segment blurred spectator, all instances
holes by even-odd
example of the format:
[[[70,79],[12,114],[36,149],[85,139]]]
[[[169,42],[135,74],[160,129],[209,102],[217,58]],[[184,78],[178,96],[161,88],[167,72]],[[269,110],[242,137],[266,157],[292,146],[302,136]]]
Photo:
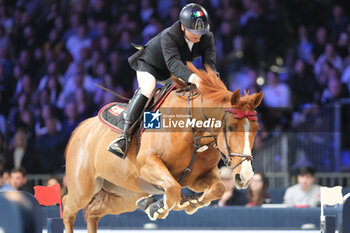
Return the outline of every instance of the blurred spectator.
[[[286,190],[284,197],[284,203],[291,207],[315,207],[319,205],[320,199],[320,185],[314,184],[315,180],[314,176],[315,172],[314,168],[308,167],[300,167],[297,172],[297,184],[290,187]]]
[[[348,91],[346,85],[340,82],[340,80],[336,77],[328,79],[328,83],[327,87],[323,92],[321,98],[321,103],[324,104],[340,98],[348,96]]]
[[[253,176],[250,184],[246,192],[247,196],[248,202],[247,206],[251,207],[254,206],[260,206],[264,203],[268,203],[269,201],[269,196],[267,191],[268,187],[268,180],[264,174],[258,172],[253,175]]]
[[[65,31],[63,36],[63,40],[66,41],[72,36],[76,34],[78,30],[78,28],[81,22],[81,17],[78,12],[74,12],[70,15],[69,24],[70,27]]]
[[[155,36],[162,30],[162,26],[158,19],[156,17],[152,17],[149,21],[149,24],[145,26],[144,30],[142,32],[143,40],[143,44],[145,44],[151,39]]]
[[[97,49],[96,49],[92,51],[91,59],[88,63],[88,66],[86,68],[88,74],[92,77],[96,78],[98,76],[97,72],[98,68],[98,65],[103,61],[101,51]]]
[[[178,18],[180,12],[180,8],[177,4],[173,3],[169,10],[168,14],[164,22],[164,28],[166,28],[170,26],[179,19]],[[170,3],[170,1],[166,0],[161,0],[161,2],[165,2]],[[158,9],[160,8],[162,3],[159,3],[158,6],[159,6]],[[166,13],[167,12],[162,9],[162,12]],[[159,13],[160,17],[162,17],[162,13],[161,15],[158,11],[158,15]]]
[[[237,75],[232,75],[230,83],[230,90],[237,90],[235,89],[248,90],[252,92],[250,93],[254,93],[258,91],[257,87],[256,86],[256,81],[258,76],[257,72],[253,69],[248,69],[250,70],[245,70],[236,74]]]
[[[24,191],[34,194],[33,186],[28,183],[27,182],[27,176],[26,172],[24,168],[15,168],[11,170],[10,177],[10,184],[15,190],[20,191]]]
[[[81,119],[78,114],[77,107],[76,103],[73,101],[71,101],[67,103],[64,110],[65,115],[64,116],[64,120],[62,124],[62,131],[67,139],[71,136],[71,134],[81,121]]]
[[[13,81],[11,77],[7,75],[6,74],[5,65],[0,63],[0,114],[8,114],[8,109],[9,111],[11,97],[13,93]]]
[[[23,126],[23,122],[22,122],[21,118],[24,112],[29,109],[30,100],[28,95],[24,93],[21,93],[18,97],[17,101],[16,99],[17,104],[12,107],[9,112],[8,121],[12,124],[9,124],[9,132],[12,136],[16,131],[16,130],[22,126]]]
[[[7,127],[6,123],[7,124],[6,120],[5,115],[1,114],[1,111],[0,114],[0,135],[6,135],[7,133]]]
[[[279,79],[278,74],[274,72],[270,71],[267,74],[267,84],[262,90],[264,94],[264,96],[263,100],[266,106],[276,108],[283,108],[290,107],[290,88],[285,84],[280,82]]]
[[[47,129],[47,133],[38,136],[35,145],[35,149],[39,156],[40,160],[42,164],[41,168],[41,172],[47,173],[58,172],[62,172],[63,168],[64,158],[64,152],[66,141],[67,143],[65,136],[57,130],[58,119],[52,117],[45,119],[45,126]]]
[[[2,50],[3,56],[4,57],[8,57],[12,59],[15,57],[14,51],[15,53],[12,41],[10,37],[6,32],[4,27],[1,23],[0,26],[0,49]]]
[[[115,25],[116,33],[119,33],[124,30],[136,31],[137,27],[137,21],[133,20],[131,17],[130,12],[126,11],[122,12],[121,12],[119,19],[116,22],[118,23]]]
[[[51,50],[53,51],[56,57],[58,57],[61,53],[63,49],[64,45],[62,40],[60,38],[59,31],[56,30],[58,29],[52,29],[49,33],[48,41],[46,41],[43,47],[44,52]]]
[[[108,4],[103,0],[91,0],[90,3],[89,15],[93,20],[98,21],[110,21],[111,19],[111,17],[110,12],[108,8]]]
[[[34,153],[33,149],[29,143],[28,136],[27,132],[21,129],[17,131],[15,135],[13,148],[10,150],[6,159],[5,168],[9,170],[23,168],[28,172],[30,173],[34,173],[38,172],[37,168],[39,162],[37,158]]]
[[[110,62],[109,67],[109,73],[112,77],[111,78],[113,89],[120,88],[118,89],[122,88],[125,96],[129,96],[133,94],[133,89],[132,87],[135,74],[127,62],[128,61],[123,61],[120,53],[116,51],[112,51],[110,55],[109,62]]]
[[[140,16],[143,23],[146,24],[150,19],[155,12],[155,9],[153,5],[151,0],[141,0],[140,3],[141,1],[140,6],[141,4]]]
[[[294,106],[297,107],[303,104],[308,103],[312,103],[314,100],[314,93],[317,86],[317,84],[313,74],[309,69],[308,65],[302,60],[300,59],[298,60],[297,60],[294,66],[294,72],[290,78],[289,83],[288,81],[291,91],[291,100]]]
[[[297,47],[298,53],[298,57],[304,61],[309,63],[312,61],[310,61],[312,54],[313,45],[311,41],[309,39],[307,28],[306,29],[305,25],[300,25],[298,29],[299,39],[299,43]]]
[[[79,113],[79,118],[84,119],[85,119],[92,116],[93,113],[95,108],[91,99],[91,97],[87,91],[86,91],[82,88],[78,88],[75,93],[74,96],[75,101],[77,105],[78,115]]]
[[[3,135],[0,131],[0,168],[2,167],[5,162],[7,157],[7,152],[8,154],[7,149],[6,140],[4,134]]]
[[[5,180],[3,176],[4,172],[3,167],[2,169],[0,164],[0,192],[10,191],[14,191],[15,189],[11,186],[5,182]]]
[[[347,85],[348,90],[350,93],[350,63],[349,66],[347,66],[343,73],[341,77],[341,82],[345,84],[346,85]]]
[[[57,105],[59,108],[63,109],[66,103],[75,96],[78,89],[81,89],[85,91],[94,92],[96,87],[94,84],[93,78],[87,74],[83,73],[77,73],[73,77],[69,79],[60,95],[58,100]]]
[[[91,40],[88,36],[87,33],[87,29],[86,25],[82,24],[78,27],[76,34],[70,36],[67,41],[66,47],[72,56],[75,61],[77,61],[81,60],[81,56],[80,53],[81,49],[89,47],[91,44]]]
[[[4,170],[2,177],[4,182],[8,184],[10,184],[10,172],[8,170]]]
[[[234,205],[246,205],[248,201],[245,196],[242,192],[234,188],[232,173],[232,169],[229,168],[223,165],[220,169],[220,176],[222,181],[225,186],[225,192],[221,198],[222,199],[219,199],[217,203],[219,207]]]
[[[324,53],[325,47],[328,41],[328,34],[327,29],[323,26],[322,26],[318,28],[316,32],[316,36],[315,40],[313,44],[313,49],[314,59],[316,60],[320,55]]]
[[[4,28],[4,33],[8,35],[12,33],[13,28],[14,24],[14,20],[13,19],[9,14],[9,12],[11,9],[6,7],[6,3],[5,5],[4,2],[0,5],[0,23]]]
[[[120,53],[123,60],[127,60],[135,51],[131,44],[132,40],[132,33],[128,30],[123,30],[121,33],[120,39],[116,47],[119,52]]]
[[[49,187],[50,186],[57,185],[55,184],[60,184],[60,181],[58,177],[54,176],[50,176],[45,182],[45,185]]]
[[[339,37],[342,31],[346,28],[347,24],[349,21],[348,16],[347,18],[344,14],[344,11],[342,6],[338,4],[336,4],[333,6],[332,13],[332,18],[329,20],[328,25],[329,30],[330,30],[333,41],[336,41]]]
[[[343,66],[342,65],[342,61],[341,57],[337,54],[332,43],[327,43],[325,48],[325,52],[322,54],[320,56],[317,60],[315,64],[314,71],[316,75],[319,75],[321,72],[322,63],[329,62],[339,71],[341,71]]]
[[[45,104],[41,106],[41,114],[39,118],[37,120],[35,124],[35,132],[37,136],[40,136],[46,134],[48,131],[45,121],[50,118],[54,118],[56,114],[54,109],[51,105],[47,104]],[[57,130],[60,131],[62,127],[61,128],[61,123],[58,121],[56,125],[57,126]]]
[[[241,16],[240,27],[241,25],[241,32],[244,37],[246,60],[253,66],[258,66],[262,62],[266,61],[266,57],[265,44],[267,35],[267,31],[268,31],[266,18],[262,7],[260,1],[256,0],[252,0],[244,2],[248,3],[246,4],[247,10],[245,14]]]

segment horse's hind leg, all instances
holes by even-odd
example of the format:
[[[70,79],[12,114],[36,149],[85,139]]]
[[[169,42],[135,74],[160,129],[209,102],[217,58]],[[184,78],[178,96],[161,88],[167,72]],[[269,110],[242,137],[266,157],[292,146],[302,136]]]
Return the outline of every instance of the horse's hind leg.
[[[76,217],[76,213],[77,214],[79,210],[84,208],[88,205],[94,194],[94,188],[92,188],[90,192],[77,194],[77,193],[70,191],[68,193],[64,198],[63,203],[64,209],[63,213],[63,217],[66,233],[73,233],[73,228]],[[74,193],[74,196],[71,194]],[[93,232],[97,232],[95,231],[90,231]]]
[[[64,208],[63,213],[63,219],[65,227],[66,233],[73,233],[73,228],[76,216],[79,210],[84,208],[88,205],[95,193],[97,191],[102,188],[102,180],[98,179],[94,179],[89,173],[88,171],[81,171],[78,173],[78,177],[84,177],[84,182],[78,183],[80,184],[75,183],[76,179],[69,177],[70,173],[67,173],[68,190],[68,194],[63,198],[63,204]]]
[[[67,203],[66,205],[67,201],[68,195],[65,195],[62,200],[62,203],[64,207],[63,214],[63,219],[65,228],[65,232],[68,233],[73,233],[74,222],[75,222],[77,212],[75,212],[75,213],[68,210],[69,208],[67,207],[66,209]]]
[[[151,204],[149,208],[146,211],[150,219],[154,221],[160,216],[165,217],[172,208],[177,205],[181,198],[181,187],[177,181],[175,180],[162,160],[155,155],[150,155],[141,170],[140,177],[146,181],[155,185],[161,186],[165,191],[164,200],[155,202]]]

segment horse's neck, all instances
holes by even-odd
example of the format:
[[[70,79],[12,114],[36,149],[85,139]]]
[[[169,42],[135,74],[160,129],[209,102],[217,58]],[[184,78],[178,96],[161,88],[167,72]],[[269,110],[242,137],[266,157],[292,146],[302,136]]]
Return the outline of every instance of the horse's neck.
[[[202,109],[205,114],[207,118],[212,118],[219,119],[221,120],[224,114],[224,104],[220,103],[214,103],[214,102],[203,99],[201,97],[196,100],[198,102],[197,106]]]
[[[193,106],[197,110],[193,112],[193,118],[195,118],[199,120],[205,120],[209,119],[221,121],[223,119],[224,113],[224,108],[225,108],[224,104],[215,103],[210,101],[207,101],[200,96],[199,97],[199,98],[194,99],[193,102]],[[203,118],[205,117],[206,119]]]

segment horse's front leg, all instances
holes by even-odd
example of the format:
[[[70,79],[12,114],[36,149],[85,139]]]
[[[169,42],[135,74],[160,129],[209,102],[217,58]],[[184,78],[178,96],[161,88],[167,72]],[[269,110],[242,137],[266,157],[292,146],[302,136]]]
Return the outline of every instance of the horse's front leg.
[[[159,217],[164,218],[168,215],[169,211],[176,206],[180,202],[181,198],[181,187],[179,183],[175,180],[162,160],[155,155],[152,155],[147,158],[145,165],[142,168],[140,174],[140,178],[154,185],[157,185],[163,188],[165,192],[163,200],[156,201],[149,205],[145,210],[151,220],[155,220]]]
[[[221,198],[225,191],[225,187],[220,178],[219,172],[217,167],[215,167],[205,176],[198,179],[188,188],[198,193],[188,196],[183,196],[181,201],[177,206],[176,210],[185,209],[186,213],[191,214],[195,213],[198,209],[202,207],[207,206],[214,200]]]

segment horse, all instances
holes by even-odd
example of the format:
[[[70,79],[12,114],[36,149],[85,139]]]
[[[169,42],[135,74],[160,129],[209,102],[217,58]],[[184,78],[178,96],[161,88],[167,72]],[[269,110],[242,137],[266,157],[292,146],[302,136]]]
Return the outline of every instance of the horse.
[[[159,218],[166,218],[170,210],[185,210],[187,214],[193,214],[199,208],[206,206],[223,195],[225,188],[221,181],[218,166],[221,157],[231,169],[236,188],[247,188],[253,175],[251,151],[254,143],[254,139],[259,127],[255,109],[262,101],[263,93],[246,93],[242,97],[239,89],[233,92],[229,91],[214,71],[207,66],[202,70],[198,70],[190,62],[187,67],[200,77],[200,86],[196,89],[197,95],[181,96],[173,90],[159,107],[159,112],[166,111],[172,112],[179,108],[189,109],[191,119],[220,119],[221,127],[204,129],[196,125],[190,130],[170,130],[163,132],[146,129],[141,136],[138,151],[134,140],[132,140],[126,159],[122,159],[107,151],[108,143],[119,135],[101,123],[97,117],[92,117],[84,121],[74,130],[66,148],[66,177],[68,192],[62,201],[64,206],[63,217],[66,233],[73,233],[73,227],[77,212],[85,207],[85,216],[89,233],[96,233],[98,223],[101,217],[107,214],[118,214],[134,211],[139,207],[146,212],[151,220]],[[163,193],[163,198],[159,200],[152,198],[152,189],[140,188],[139,184],[141,180]],[[183,196],[180,190],[185,186],[196,193],[189,196]],[[214,107],[216,111],[205,111]]]

